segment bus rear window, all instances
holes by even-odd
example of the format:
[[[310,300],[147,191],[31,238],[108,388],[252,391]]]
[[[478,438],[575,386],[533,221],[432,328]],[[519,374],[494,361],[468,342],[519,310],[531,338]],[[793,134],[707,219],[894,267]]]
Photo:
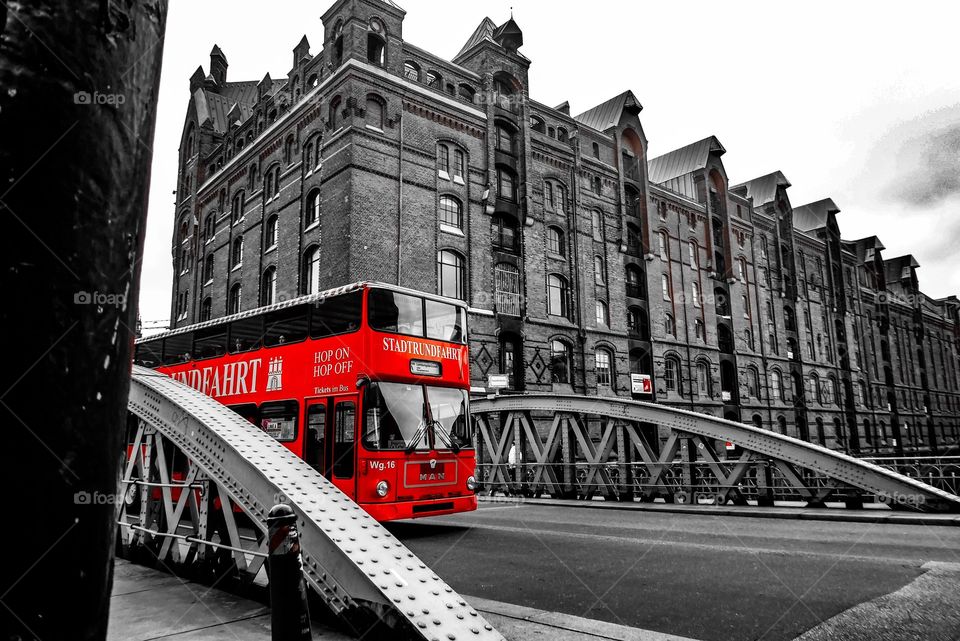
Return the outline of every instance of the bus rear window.
[[[309,318],[306,304],[269,313],[265,320],[264,345],[268,347],[285,344],[294,343],[302,341],[307,337]]]
[[[368,300],[369,318],[369,323],[372,329],[382,331],[422,337],[424,325],[423,320],[423,298],[381,289],[371,289]]]
[[[311,315],[310,334],[313,339],[357,331],[360,325],[362,306],[362,292],[356,291],[315,302],[311,306]]]

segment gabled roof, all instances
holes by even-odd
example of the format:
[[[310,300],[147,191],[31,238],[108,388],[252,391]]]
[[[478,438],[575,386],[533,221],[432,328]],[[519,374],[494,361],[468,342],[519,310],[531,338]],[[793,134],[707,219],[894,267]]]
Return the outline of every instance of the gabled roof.
[[[775,200],[778,187],[782,187],[786,188],[792,186],[784,175],[780,170],[771,173],[731,187],[731,191],[742,187],[746,189],[746,197],[753,198],[753,203],[754,207],[759,207]]]
[[[226,58],[224,54],[217,44],[215,44],[212,49],[210,53],[210,58],[217,57],[221,57],[226,63]]]
[[[631,91],[628,90],[574,117],[579,122],[584,125],[600,131],[604,131],[619,124],[622,115],[625,110],[635,115],[642,111],[642,106]]]
[[[458,59],[483,41],[488,41],[499,46],[494,38],[494,34],[497,29],[496,25],[489,17],[485,17],[453,60],[456,63]]]
[[[918,268],[920,265],[913,256],[908,254],[903,256],[883,260],[883,262],[886,280],[888,284],[898,282],[910,276],[910,268]]]
[[[793,224],[796,229],[803,231],[809,231],[826,226],[829,218],[829,214],[838,214],[840,210],[831,198],[828,198],[801,206],[793,208]]]
[[[219,133],[226,133],[230,128],[231,124],[229,114],[239,108],[240,117],[238,121],[243,122],[249,118],[258,99],[258,81],[244,81],[242,82],[229,82],[219,87],[215,91],[205,88],[198,89],[194,94],[193,98],[197,112],[198,123],[202,126],[208,120],[213,130]],[[268,96],[285,84],[285,80],[272,81],[266,92]]]
[[[693,172],[706,167],[711,153],[724,154],[726,150],[714,135],[703,139],[649,160],[648,165],[649,181],[658,184],[665,183],[673,179]]]

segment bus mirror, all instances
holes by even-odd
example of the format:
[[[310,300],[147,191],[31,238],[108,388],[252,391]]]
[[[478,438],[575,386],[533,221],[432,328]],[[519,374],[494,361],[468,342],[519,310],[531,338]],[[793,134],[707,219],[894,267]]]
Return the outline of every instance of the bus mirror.
[[[362,389],[370,383],[370,378],[364,375],[360,375],[362,376],[358,376],[356,383],[356,387],[358,390]]]

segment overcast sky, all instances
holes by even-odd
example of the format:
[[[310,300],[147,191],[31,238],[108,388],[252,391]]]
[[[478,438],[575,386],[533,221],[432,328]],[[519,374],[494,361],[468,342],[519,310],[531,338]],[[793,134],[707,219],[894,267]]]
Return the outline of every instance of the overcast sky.
[[[842,209],[839,220],[844,239],[878,235],[886,247],[886,258],[911,253],[918,257],[922,290],[936,298],[960,292],[960,277],[953,254],[960,241],[960,87],[956,31],[960,10],[948,2],[815,1],[655,2],[596,0],[589,2],[396,0],[406,11],[403,39],[450,60],[486,15],[499,25],[509,17],[511,5],[526,40],[521,52],[531,59],[529,88],[532,98],[553,106],[569,100],[574,115],[629,88],[645,107],[640,115],[653,157],[712,134],[717,136],[728,152],[723,158],[732,185],[779,169],[791,180],[790,197],[794,207],[830,196]],[[143,321],[168,319],[172,276],[170,253],[178,148],[189,92],[189,77],[199,64],[209,71],[209,50],[218,43],[229,61],[228,80],[259,80],[268,70],[274,78],[286,76],[292,62],[292,49],[305,33],[317,55],[324,36],[320,16],[332,2],[324,0],[171,0],[165,43],[140,306]]]

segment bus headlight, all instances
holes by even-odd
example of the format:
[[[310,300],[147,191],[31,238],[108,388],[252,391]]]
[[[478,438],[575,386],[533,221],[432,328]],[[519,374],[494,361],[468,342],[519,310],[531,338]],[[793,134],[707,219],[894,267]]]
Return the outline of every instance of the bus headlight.
[[[478,485],[475,477],[472,475],[467,478],[466,482],[466,486],[468,490],[472,491],[476,490]]]
[[[382,480],[377,484],[376,489],[377,495],[382,498],[382,497],[386,497],[389,491],[389,486],[388,481]]]

